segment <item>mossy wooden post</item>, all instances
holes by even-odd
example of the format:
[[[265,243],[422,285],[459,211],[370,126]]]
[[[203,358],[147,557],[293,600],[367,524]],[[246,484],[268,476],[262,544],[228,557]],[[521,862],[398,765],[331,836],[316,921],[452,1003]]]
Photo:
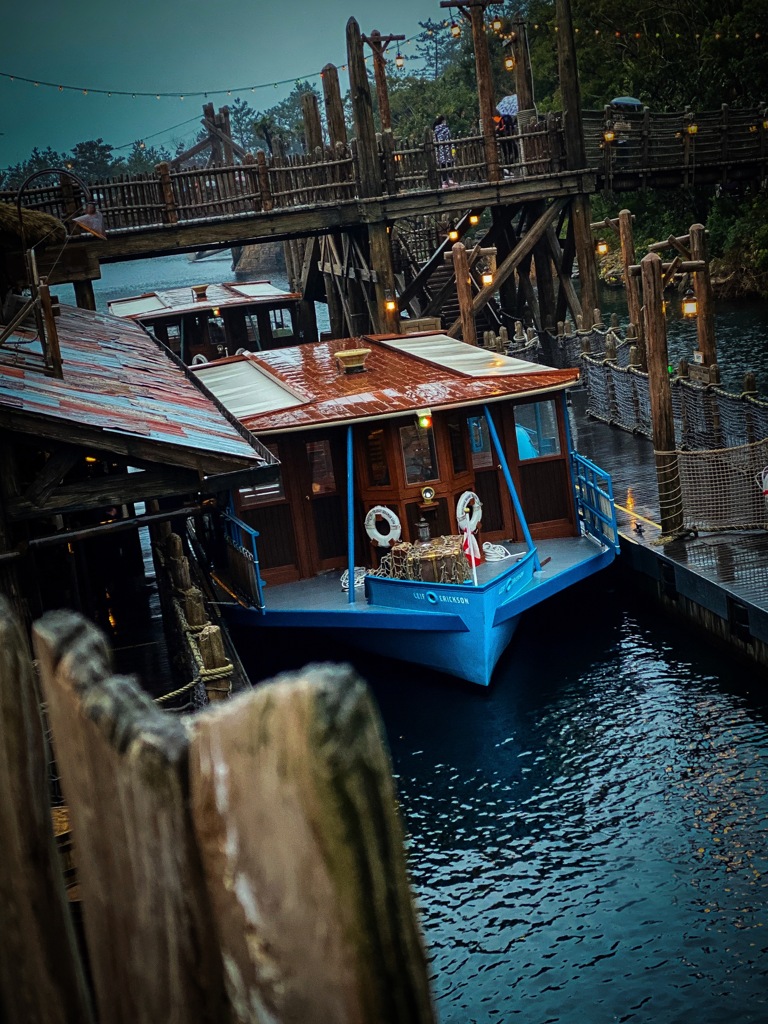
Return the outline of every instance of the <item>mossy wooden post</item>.
[[[635,328],[638,340],[642,345],[643,337],[642,308],[640,292],[640,282],[637,276],[630,273],[630,267],[636,264],[636,259],[632,223],[632,215],[629,210],[624,209],[619,212],[618,220],[623,276],[630,322]]]
[[[225,700],[231,695],[233,666],[226,655],[220,626],[209,624],[202,629],[197,638],[200,652],[204,667],[203,682],[209,703],[214,703]]]
[[[187,738],[181,720],[160,710],[131,679],[110,677],[110,655],[101,633],[74,613],[56,612],[46,614],[34,627],[33,635],[62,784],[75,841],[86,938],[99,1020],[109,1024],[157,1024],[162,1020],[178,1024],[222,1024],[231,1021],[223,985],[223,970],[187,809]]]
[[[266,156],[263,150],[257,150],[256,155],[257,175],[258,179],[261,205],[261,209],[265,212],[272,210],[274,206],[274,202],[271,190],[267,161]]]
[[[586,158],[581,111],[580,89],[572,19],[568,0],[556,0],[557,43],[560,92],[563,99],[564,129],[566,152],[566,167],[572,170],[585,168]],[[591,328],[592,310],[599,305],[599,291],[597,267],[591,228],[591,203],[588,194],[576,194],[572,200],[570,214],[573,226],[573,235],[579,271],[584,330]]]
[[[702,224],[695,224],[690,227],[689,233],[690,253],[692,261],[703,261],[704,269],[693,271],[693,286],[697,302],[697,329],[698,349],[702,354],[703,366],[711,366],[717,363],[714,312],[714,305],[707,250],[706,231]]]
[[[3,864],[0,873],[0,1017],[9,1024],[90,1024],[93,1015],[67,901],[60,862],[52,830],[47,774],[51,754],[45,741],[38,694],[26,639],[5,598],[0,596],[0,833],[3,845]]]
[[[331,147],[335,150],[338,144],[347,145],[347,134],[343,103],[341,96],[338,71],[335,65],[328,63],[323,68],[321,74],[329,138]]]
[[[659,496],[661,534],[670,535],[679,531],[683,523],[683,513],[679,469],[675,446],[675,432],[668,367],[668,355],[665,319],[663,309],[662,265],[658,253],[648,253],[641,262],[644,320],[652,428]]]
[[[354,18],[350,18],[347,24],[347,45],[350,94],[356,134],[359,175],[359,193],[362,199],[382,195],[382,180],[371,97],[363,51],[363,43],[358,23]]]
[[[309,91],[301,94],[301,104],[304,129],[306,152],[313,155],[316,149],[323,149],[323,139],[322,128],[317,97],[314,92]]]
[[[161,192],[164,205],[163,221],[167,224],[178,224],[178,211],[176,206],[171,178],[170,165],[166,160],[154,166],[159,179]]]
[[[476,329],[473,311],[473,299],[468,260],[465,245],[457,241],[452,247],[453,262],[456,281],[456,291],[459,304],[461,331],[462,341],[472,345],[477,345]]]
[[[367,1024],[431,1024],[434,1020],[422,941],[410,893],[394,787],[382,729],[369,692],[351,670],[336,666],[310,666],[200,715],[191,722],[190,785],[192,812],[227,972],[228,989],[238,1022],[279,1021],[284,1024],[363,1022]]]

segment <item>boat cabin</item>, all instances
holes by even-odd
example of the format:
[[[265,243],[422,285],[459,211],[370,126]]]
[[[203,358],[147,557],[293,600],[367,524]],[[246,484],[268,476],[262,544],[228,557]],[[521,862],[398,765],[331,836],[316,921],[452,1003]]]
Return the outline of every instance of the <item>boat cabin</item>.
[[[314,315],[309,315],[299,293],[282,291],[266,280],[180,287],[109,301],[108,307],[111,314],[137,321],[172,350],[185,363],[204,362],[245,351],[261,351],[317,340]]]
[[[579,535],[569,460],[570,450],[564,388],[577,379],[578,370],[550,368],[476,348],[441,334],[335,340],[286,350],[244,355],[194,367],[195,374],[222,403],[271,450],[282,466],[278,482],[238,490],[234,513],[259,533],[259,566],[266,582],[274,584],[303,579],[348,565],[349,539],[347,515],[350,487],[354,496],[354,564],[375,567],[397,541],[418,542],[460,533],[458,502],[469,491],[482,505],[482,541],[525,543],[525,528],[534,540]],[[525,527],[512,498],[519,494]],[[495,443],[499,442],[507,457],[500,460]],[[349,481],[350,444],[354,479]],[[505,474],[510,474],[515,488],[509,488]]]

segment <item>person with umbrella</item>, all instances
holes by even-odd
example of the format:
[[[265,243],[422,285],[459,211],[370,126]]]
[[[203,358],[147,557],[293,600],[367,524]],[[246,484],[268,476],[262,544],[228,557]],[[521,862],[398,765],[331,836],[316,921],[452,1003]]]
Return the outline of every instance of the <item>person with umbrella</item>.
[[[516,143],[513,137],[517,131],[517,116],[519,107],[517,94],[510,94],[501,98],[496,107],[496,114],[494,118],[496,129],[496,135],[501,141],[500,146],[503,165],[515,164],[518,162],[518,152]],[[505,171],[505,176],[510,172]]]

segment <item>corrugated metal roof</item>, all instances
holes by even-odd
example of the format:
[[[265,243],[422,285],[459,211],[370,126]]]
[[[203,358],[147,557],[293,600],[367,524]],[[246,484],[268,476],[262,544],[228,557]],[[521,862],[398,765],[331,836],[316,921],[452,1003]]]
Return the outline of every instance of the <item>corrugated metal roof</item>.
[[[255,433],[263,434],[361,419],[374,419],[429,408],[468,406],[496,401],[505,397],[530,395],[564,388],[578,380],[578,369],[556,369],[511,359],[506,375],[497,375],[491,366],[487,376],[473,376],[452,367],[425,359],[423,355],[401,350],[399,342],[392,346],[393,336],[365,337],[309,344],[244,355],[238,359],[253,363],[273,376],[290,394],[305,396],[303,403],[287,402],[282,408],[274,407],[252,415],[242,414],[242,422]],[[363,373],[344,373],[335,353],[362,347],[370,349]],[[214,363],[192,369],[205,380]],[[226,406],[226,396],[218,394],[213,380],[209,385]],[[230,365],[239,360],[227,360]]]
[[[38,415],[44,419],[152,441],[165,446],[199,453],[201,466],[221,457],[229,464],[254,465],[264,460],[264,449],[255,438],[249,438],[226,415],[188,372],[153,338],[132,321],[63,305],[57,323],[63,370],[63,380],[43,374],[39,367],[39,356],[0,348],[0,414],[3,409]],[[18,337],[33,337],[31,332],[17,331]]]

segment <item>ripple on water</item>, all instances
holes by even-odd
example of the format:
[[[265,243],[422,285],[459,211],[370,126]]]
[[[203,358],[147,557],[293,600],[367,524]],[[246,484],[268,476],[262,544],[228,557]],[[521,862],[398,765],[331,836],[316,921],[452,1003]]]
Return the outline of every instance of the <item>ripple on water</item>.
[[[601,1022],[765,1021],[768,1017],[768,931],[766,927],[767,735],[765,714],[728,686],[702,662],[683,657],[681,638],[657,622],[652,632],[626,613],[608,623],[606,635],[580,658],[554,659],[551,678],[543,678],[540,661],[514,682],[501,678],[483,698],[466,689],[443,689],[441,709],[418,736],[419,758],[393,741],[413,879],[420,906],[441,1022],[523,1020],[528,1024],[580,1021]],[[542,638],[535,631],[518,645],[513,666],[535,655]],[[564,642],[576,642],[579,632],[565,628]],[[436,687],[425,698],[437,702],[442,698]],[[398,716],[396,730],[408,729]]]

